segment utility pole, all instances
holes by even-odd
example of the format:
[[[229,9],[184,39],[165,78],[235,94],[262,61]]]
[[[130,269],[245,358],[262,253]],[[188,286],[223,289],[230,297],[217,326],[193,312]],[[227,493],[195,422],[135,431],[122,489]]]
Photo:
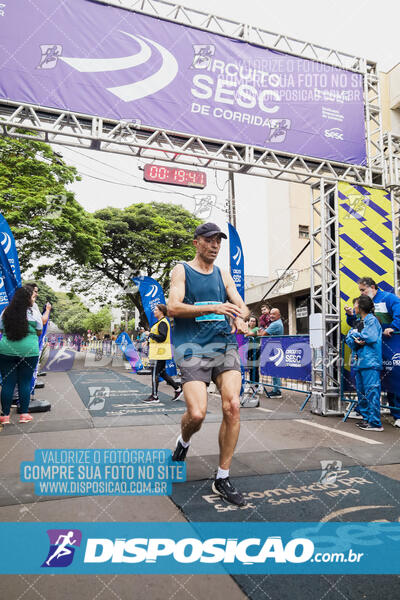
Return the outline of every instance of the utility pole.
[[[229,169],[228,190],[228,215],[229,221],[236,229],[236,209],[235,194],[234,175],[234,171]]]

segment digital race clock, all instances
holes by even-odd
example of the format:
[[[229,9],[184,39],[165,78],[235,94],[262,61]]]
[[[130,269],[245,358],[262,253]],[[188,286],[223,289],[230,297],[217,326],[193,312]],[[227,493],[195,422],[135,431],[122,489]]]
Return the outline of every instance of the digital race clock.
[[[198,171],[160,165],[150,164],[146,164],[144,167],[144,180],[150,182],[162,183],[167,184],[199,188],[203,189],[206,185],[206,172]]]

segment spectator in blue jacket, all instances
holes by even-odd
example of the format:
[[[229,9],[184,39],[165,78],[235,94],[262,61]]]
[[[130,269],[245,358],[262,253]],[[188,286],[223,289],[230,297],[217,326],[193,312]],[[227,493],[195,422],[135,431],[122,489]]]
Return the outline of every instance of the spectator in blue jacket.
[[[380,402],[381,388],[380,371],[382,367],[382,329],[378,320],[374,315],[374,301],[367,296],[360,296],[354,302],[354,312],[359,318],[356,327],[351,329],[346,338],[346,344],[352,349],[352,366],[355,372],[358,403],[355,410],[362,419],[358,424],[359,428],[366,431],[383,431],[380,414]]]
[[[358,286],[361,294],[367,296],[373,300],[375,307],[375,315],[378,319],[381,325],[382,330],[384,337],[389,337],[395,332],[400,332],[400,298],[395,294],[379,290],[377,285],[373,279],[369,277],[363,277],[358,282]],[[400,396],[388,391],[387,396],[388,403],[391,407],[391,414],[394,419],[393,425],[400,428]],[[345,309],[347,316],[347,323],[352,327],[354,327],[357,317],[351,308],[346,305]]]

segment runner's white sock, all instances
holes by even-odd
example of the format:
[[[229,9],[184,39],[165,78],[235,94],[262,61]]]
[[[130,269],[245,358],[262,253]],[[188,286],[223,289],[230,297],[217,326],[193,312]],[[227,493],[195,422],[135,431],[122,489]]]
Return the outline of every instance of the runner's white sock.
[[[216,475],[216,479],[220,478],[224,479],[229,477],[229,469],[226,470],[219,467],[218,466],[218,470]]]
[[[177,440],[177,444],[179,441],[183,447],[186,448],[190,446],[190,440],[189,442],[185,442],[182,437],[180,434]]]

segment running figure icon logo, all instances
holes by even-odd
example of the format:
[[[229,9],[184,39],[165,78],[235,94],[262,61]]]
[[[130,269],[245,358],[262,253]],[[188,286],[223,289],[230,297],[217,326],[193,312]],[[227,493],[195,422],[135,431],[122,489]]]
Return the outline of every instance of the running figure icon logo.
[[[72,530],[64,529],[65,530],[56,529],[54,530],[48,530],[47,533],[49,537],[50,545],[48,554],[44,562],[41,566],[45,568],[66,567],[72,563],[74,557],[75,549],[80,546],[82,539],[82,533],[80,530],[70,529]]]
[[[48,44],[40,45],[41,55],[41,59],[39,65],[36,67],[39,69],[53,69],[57,64],[59,58],[60,58],[63,49],[61,45]]]
[[[215,45],[209,44],[198,45],[194,43],[193,48],[194,55],[192,64],[190,68],[197,69],[207,69],[211,64],[212,57],[214,56],[216,48]]]

